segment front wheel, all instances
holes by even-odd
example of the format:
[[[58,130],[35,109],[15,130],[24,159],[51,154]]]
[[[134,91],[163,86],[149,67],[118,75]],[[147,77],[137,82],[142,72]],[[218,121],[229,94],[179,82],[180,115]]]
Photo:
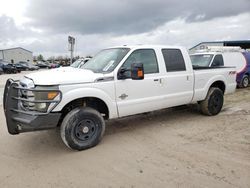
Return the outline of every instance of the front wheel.
[[[64,143],[70,148],[76,150],[82,150],[90,148],[96,146],[101,140],[104,134],[105,130],[105,123],[103,118],[99,112],[91,108],[87,107],[82,107],[84,108],[78,108],[74,109],[67,114],[62,123],[60,134],[61,132],[61,137]]]
[[[211,87],[208,92],[207,96],[206,96],[205,100],[201,101],[200,104],[201,111],[203,114],[211,116],[216,115],[220,112],[223,106],[224,100],[223,92],[218,88]]]

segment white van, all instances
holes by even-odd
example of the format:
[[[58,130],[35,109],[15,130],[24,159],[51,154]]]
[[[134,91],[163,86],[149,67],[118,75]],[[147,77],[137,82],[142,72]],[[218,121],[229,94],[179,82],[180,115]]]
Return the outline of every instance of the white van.
[[[250,75],[250,62],[249,60],[250,52],[243,51],[240,47],[209,47],[205,50],[198,51],[195,53],[190,55],[193,67],[218,67],[222,66],[231,67],[236,67],[237,76],[236,80],[239,87],[246,87],[249,85]]]

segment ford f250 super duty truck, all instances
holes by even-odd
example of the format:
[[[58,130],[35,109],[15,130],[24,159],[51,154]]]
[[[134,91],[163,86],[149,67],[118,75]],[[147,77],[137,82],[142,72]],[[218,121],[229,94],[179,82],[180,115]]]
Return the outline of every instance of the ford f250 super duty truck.
[[[193,69],[189,55],[186,49],[181,47],[159,46],[148,46],[140,45],[138,46],[123,46],[110,48],[103,50],[85,64],[79,69],[67,67],[33,73],[26,76],[19,81],[9,79],[6,84],[4,94],[4,108],[9,134],[16,134],[30,131],[43,130],[53,128],[60,127],[62,140],[69,147],[73,149],[80,150],[86,149],[94,146],[98,144],[103,136],[105,129],[105,120],[117,118],[192,103],[198,103],[203,114],[212,116],[217,114],[221,111],[223,104],[223,95],[234,92],[236,87],[236,73],[235,68],[225,67],[197,68],[197,70]]]

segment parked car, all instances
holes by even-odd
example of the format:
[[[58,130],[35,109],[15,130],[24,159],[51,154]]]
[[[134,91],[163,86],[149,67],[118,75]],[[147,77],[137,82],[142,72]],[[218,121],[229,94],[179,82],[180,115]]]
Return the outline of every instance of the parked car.
[[[19,64],[25,68],[25,70],[29,70],[33,71],[34,70],[38,70],[39,68],[40,67],[36,66],[29,62],[21,61],[17,64]]]
[[[2,68],[3,72],[9,74],[13,73],[17,73],[18,71],[16,67],[12,64],[8,62],[4,61],[0,61],[0,68]]]
[[[45,62],[39,61],[36,63],[36,66],[40,67],[38,68],[43,68],[47,69],[51,68],[50,65],[46,64]]]
[[[208,47],[208,49],[202,50],[190,55],[193,66],[208,67],[215,67],[232,66],[236,67],[237,75],[236,79],[238,88],[239,87],[246,88],[250,83],[250,52],[244,51],[238,47]]]
[[[50,63],[51,68],[59,68],[61,66],[59,64],[55,63]]]
[[[53,68],[59,68],[61,66],[59,64],[55,63],[44,62],[50,69]]]
[[[236,86],[236,73],[235,68],[230,67],[216,68],[203,68],[201,67],[193,69],[189,55],[186,49],[181,47],[139,45],[137,46],[124,46],[106,49],[102,51],[78,69],[69,67],[34,73],[25,76],[22,80],[18,81],[8,80],[5,87],[4,96],[4,110],[7,122],[8,130],[10,134],[16,134],[24,132],[54,128],[60,127],[61,137],[66,146],[76,150],[83,150],[97,145],[101,140],[105,131],[105,120],[113,119],[148,112],[191,103],[198,103],[203,114],[210,116],[217,115],[223,107],[224,95],[235,92]]]
[[[17,68],[18,72],[24,71],[29,69],[28,68],[26,65],[25,65],[18,63],[14,63],[16,64],[12,64]]]
[[[0,75],[4,73],[2,68],[0,68]]]
[[[79,68],[83,65],[89,60],[92,58],[82,58],[80,59],[79,59],[72,63],[70,66],[75,68]]]

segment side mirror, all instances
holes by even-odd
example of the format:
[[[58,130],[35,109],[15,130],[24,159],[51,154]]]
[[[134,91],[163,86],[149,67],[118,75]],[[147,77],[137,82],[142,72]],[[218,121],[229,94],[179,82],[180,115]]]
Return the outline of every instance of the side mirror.
[[[141,63],[135,63],[131,64],[131,69],[128,69],[124,67],[120,67],[122,68],[118,71],[118,80],[123,80],[129,78],[131,78],[133,80],[140,80],[144,79],[144,71],[143,64]]]
[[[133,63],[131,66],[131,76],[132,80],[140,80],[144,79],[144,71],[143,64],[141,63]]]

